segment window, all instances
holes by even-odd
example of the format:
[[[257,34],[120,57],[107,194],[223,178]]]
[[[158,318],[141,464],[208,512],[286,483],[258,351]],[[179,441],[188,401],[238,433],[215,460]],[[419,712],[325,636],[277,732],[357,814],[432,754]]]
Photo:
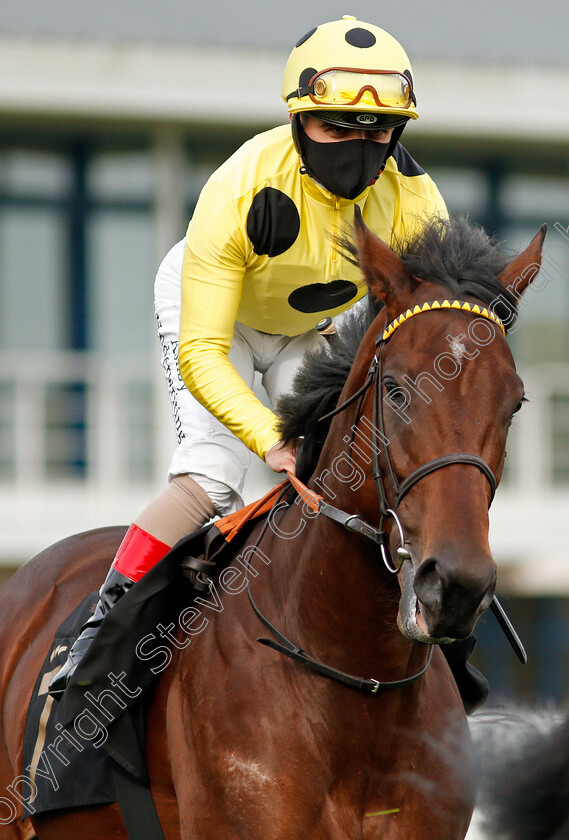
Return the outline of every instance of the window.
[[[483,216],[488,199],[488,184],[483,171],[473,169],[445,168],[435,168],[429,168],[429,175],[433,178],[445,201],[450,214],[465,214],[473,218],[479,218]]]
[[[553,392],[549,398],[550,422],[550,459],[551,479],[554,485],[569,484],[569,381],[566,392]]]

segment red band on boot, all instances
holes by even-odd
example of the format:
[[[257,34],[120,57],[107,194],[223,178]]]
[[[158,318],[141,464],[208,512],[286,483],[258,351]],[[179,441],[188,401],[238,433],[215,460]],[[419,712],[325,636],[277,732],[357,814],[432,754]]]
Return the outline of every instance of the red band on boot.
[[[132,523],[118,550],[112,566],[135,583],[148,571],[169,551],[170,547]]]

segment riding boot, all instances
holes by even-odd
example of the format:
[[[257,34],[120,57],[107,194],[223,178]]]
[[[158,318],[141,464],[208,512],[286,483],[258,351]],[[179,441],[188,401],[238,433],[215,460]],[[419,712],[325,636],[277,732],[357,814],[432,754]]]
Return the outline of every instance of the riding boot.
[[[104,617],[125,592],[158,562],[179,539],[200,528],[215,515],[215,508],[207,494],[195,480],[186,473],[174,477],[167,487],[137,518],[136,523],[131,525],[118,550],[110,571],[99,593],[100,598],[93,615],[85,624],[80,635],[71,648],[66,662],[50,683],[48,691],[56,699],[60,698],[95,635]]]
[[[69,650],[67,660],[52,680],[47,692],[56,699],[60,699],[79,664],[85,655],[105,616],[111,609],[134,584],[141,577],[165,555],[170,547],[133,524],[131,525],[120,546],[114,561],[99,592],[99,600],[92,615],[83,626],[80,634]]]
[[[485,702],[489,693],[489,686],[488,682],[482,673],[472,665],[468,661],[473,652],[476,642],[475,637],[471,635],[465,639],[457,640],[449,644],[442,645],[441,649],[446,658],[460,693],[466,715],[471,714]]]

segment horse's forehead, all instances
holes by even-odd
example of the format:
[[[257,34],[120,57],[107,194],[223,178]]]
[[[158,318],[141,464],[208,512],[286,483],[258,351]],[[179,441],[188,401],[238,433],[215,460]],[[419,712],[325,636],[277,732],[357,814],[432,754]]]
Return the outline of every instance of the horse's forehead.
[[[469,352],[467,348],[463,337],[459,337],[451,336],[449,343],[449,351],[459,364],[462,364],[463,359],[468,356]]]
[[[406,373],[416,375],[425,372],[443,379],[448,386],[454,381],[464,386],[464,379],[485,378],[490,382],[498,382],[503,390],[511,385],[514,389],[522,382],[517,375],[512,353],[498,326],[487,318],[470,313],[450,310],[435,310],[420,313],[401,324],[387,342],[383,356],[387,370],[392,364],[396,375],[399,368]]]
[[[393,339],[401,339],[401,345],[406,338],[410,350],[428,352],[434,348],[438,351],[442,348],[453,353],[458,358],[462,358],[472,353],[473,349],[481,349],[489,345],[496,354],[508,349],[500,329],[490,318],[460,309],[443,309],[433,308],[404,319],[394,332]],[[407,312],[412,312],[415,307],[421,307],[421,301],[417,304],[411,304]],[[483,304],[478,304],[482,309],[486,309]]]

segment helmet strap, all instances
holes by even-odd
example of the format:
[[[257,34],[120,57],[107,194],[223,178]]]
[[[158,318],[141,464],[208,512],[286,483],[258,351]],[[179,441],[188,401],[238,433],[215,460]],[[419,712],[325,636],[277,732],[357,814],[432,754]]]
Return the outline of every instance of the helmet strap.
[[[302,147],[300,139],[300,133],[302,130],[301,122],[301,118],[299,113],[292,113],[291,116],[291,131],[294,144],[298,153],[302,158],[303,152]]]

